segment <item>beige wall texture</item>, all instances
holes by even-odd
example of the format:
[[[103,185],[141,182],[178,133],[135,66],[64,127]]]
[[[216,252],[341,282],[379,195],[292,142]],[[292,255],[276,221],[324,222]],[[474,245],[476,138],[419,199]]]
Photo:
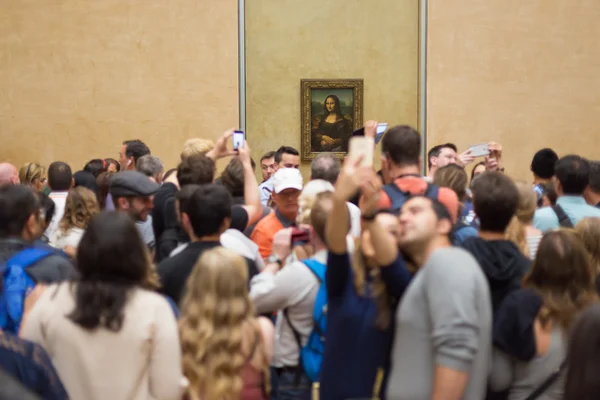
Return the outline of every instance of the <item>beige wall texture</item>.
[[[68,161],[78,171],[88,159],[99,157],[116,157],[123,140],[137,138],[146,142],[154,153],[165,161],[167,167],[176,166],[183,143],[187,138],[200,136],[215,139],[225,130],[238,125],[238,59],[237,0],[183,0],[173,1],[151,0],[23,0],[0,2],[0,136],[2,140],[0,159],[10,161],[18,165],[32,160],[47,164],[56,160]]]
[[[391,125],[405,123],[416,125],[418,121],[418,22],[419,2],[415,0],[341,1],[251,0],[246,2],[246,25],[247,135],[257,161],[264,152],[277,149],[280,145],[290,145],[300,150],[300,80],[304,78],[321,79],[364,79],[364,118],[386,121]],[[309,162],[303,162],[302,169],[305,178],[309,176]]]
[[[543,147],[552,147],[561,155],[574,152],[589,157],[598,158],[598,120],[600,113],[600,80],[597,75],[600,68],[600,3],[596,0],[582,0],[575,3],[562,0],[488,0],[484,1],[455,0],[451,1],[430,1],[428,17],[428,96],[427,101],[428,147],[453,140],[463,150],[469,145],[492,140],[504,144],[507,173],[516,178],[531,179],[529,167],[533,153]]]

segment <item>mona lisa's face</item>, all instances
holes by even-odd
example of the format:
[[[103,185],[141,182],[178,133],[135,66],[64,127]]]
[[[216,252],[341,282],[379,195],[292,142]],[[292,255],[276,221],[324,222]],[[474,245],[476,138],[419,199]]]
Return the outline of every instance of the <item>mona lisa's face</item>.
[[[332,112],[335,110],[336,103],[334,99],[332,97],[328,97],[326,100],[325,104],[327,111],[331,113]]]

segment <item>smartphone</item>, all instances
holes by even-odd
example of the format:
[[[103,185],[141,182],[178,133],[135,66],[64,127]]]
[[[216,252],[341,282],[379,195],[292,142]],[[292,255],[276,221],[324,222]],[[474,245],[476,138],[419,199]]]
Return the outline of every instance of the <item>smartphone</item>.
[[[243,147],[243,146],[245,139],[245,135],[244,131],[236,130],[233,135],[232,139],[233,143],[233,149],[237,151],[239,147]]]
[[[359,136],[354,137],[350,138],[349,145],[349,149],[348,156],[351,160],[355,160],[361,156],[363,157],[360,166],[373,166],[374,156],[374,151],[375,143],[373,137]]]
[[[482,156],[486,156],[490,154],[490,153],[487,142],[482,144],[480,144],[469,146],[470,154],[472,156],[478,157]]]
[[[384,134],[388,127],[388,123],[384,122],[385,123],[378,123],[376,130],[376,134],[374,142],[376,144],[378,144],[381,140]]]
[[[290,245],[293,246],[305,244],[310,242],[310,234],[309,230],[305,229],[296,228],[292,228]]]

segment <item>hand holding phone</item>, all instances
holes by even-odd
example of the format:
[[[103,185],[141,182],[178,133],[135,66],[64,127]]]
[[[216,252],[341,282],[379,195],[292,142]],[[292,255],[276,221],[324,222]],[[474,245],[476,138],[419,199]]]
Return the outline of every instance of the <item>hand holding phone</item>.
[[[239,147],[243,147],[245,139],[245,135],[244,131],[239,130],[235,130],[232,137],[233,146],[233,150],[238,150]]]
[[[348,156],[351,161],[356,160],[362,156],[362,159],[358,167],[362,167],[366,166],[369,167],[373,166],[374,158],[374,144],[375,146],[374,138],[370,137],[362,136],[357,136],[351,138],[349,142],[349,151]]]
[[[487,143],[482,143],[484,144],[480,144],[469,146],[468,150],[470,151],[469,155],[475,157],[477,157],[486,156],[490,154],[489,148]]]

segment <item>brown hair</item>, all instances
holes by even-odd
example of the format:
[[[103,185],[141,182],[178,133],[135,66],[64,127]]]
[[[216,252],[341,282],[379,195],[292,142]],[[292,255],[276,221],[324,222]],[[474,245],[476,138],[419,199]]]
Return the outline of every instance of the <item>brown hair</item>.
[[[244,167],[242,162],[237,158],[232,158],[221,175],[221,183],[230,193],[233,197],[237,197],[244,196]]]
[[[449,164],[438,169],[434,174],[433,183],[441,187],[445,187],[449,188],[455,192],[460,202],[464,202],[466,195],[466,190],[468,182],[468,176],[464,168],[456,164]]]
[[[333,193],[329,192],[323,192],[318,194],[310,213],[310,223],[315,233],[320,240],[324,242],[325,238],[326,225],[327,219],[333,207]]]
[[[480,221],[480,230],[494,232],[498,233],[505,232],[516,210],[519,199],[519,193],[512,179],[500,172],[484,172],[472,184],[474,210]]]
[[[88,189],[82,186],[78,186],[78,187],[71,189],[66,199],[64,214],[59,224],[60,231],[64,234],[66,234],[73,228],[87,229],[87,228],[93,217],[97,215],[100,211],[95,193]]]
[[[580,237],[588,253],[590,254],[593,266],[597,274],[600,273],[600,218],[596,217],[588,217],[583,219],[575,226],[575,230]]]
[[[537,208],[537,197],[530,184],[523,181],[515,182],[518,192],[518,199],[517,208],[506,230],[505,238],[513,242],[521,251],[524,255],[529,255],[529,251],[527,242],[526,229],[527,225],[531,224],[533,220],[534,214]]]
[[[106,202],[109,190],[109,186],[110,180],[114,172],[102,172],[96,179],[96,183],[98,187],[98,191],[97,196],[100,209],[103,210],[106,208]]]
[[[385,134],[382,140],[382,153],[386,158],[397,166],[408,166],[418,164],[421,150],[421,137],[418,131],[406,124],[401,126],[395,126],[389,129]]]
[[[530,272],[524,278],[523,287],[532,289],[542,297],[543,305],[537,317],[545,328],[551,322],[559,325],[566,332],[578,314],[597,300],[595,285],[596,274],[592,266],[590,257],[578,235],[570,230],[559,230],[546,233],[540,243],[535,260],[532,265]]]
[[[213,182],[216,168],[214,160],[201,154],[195,154],[183,159],[179,165],[177,171],[177,178],[181,187],[190,184],[209,184]]]

